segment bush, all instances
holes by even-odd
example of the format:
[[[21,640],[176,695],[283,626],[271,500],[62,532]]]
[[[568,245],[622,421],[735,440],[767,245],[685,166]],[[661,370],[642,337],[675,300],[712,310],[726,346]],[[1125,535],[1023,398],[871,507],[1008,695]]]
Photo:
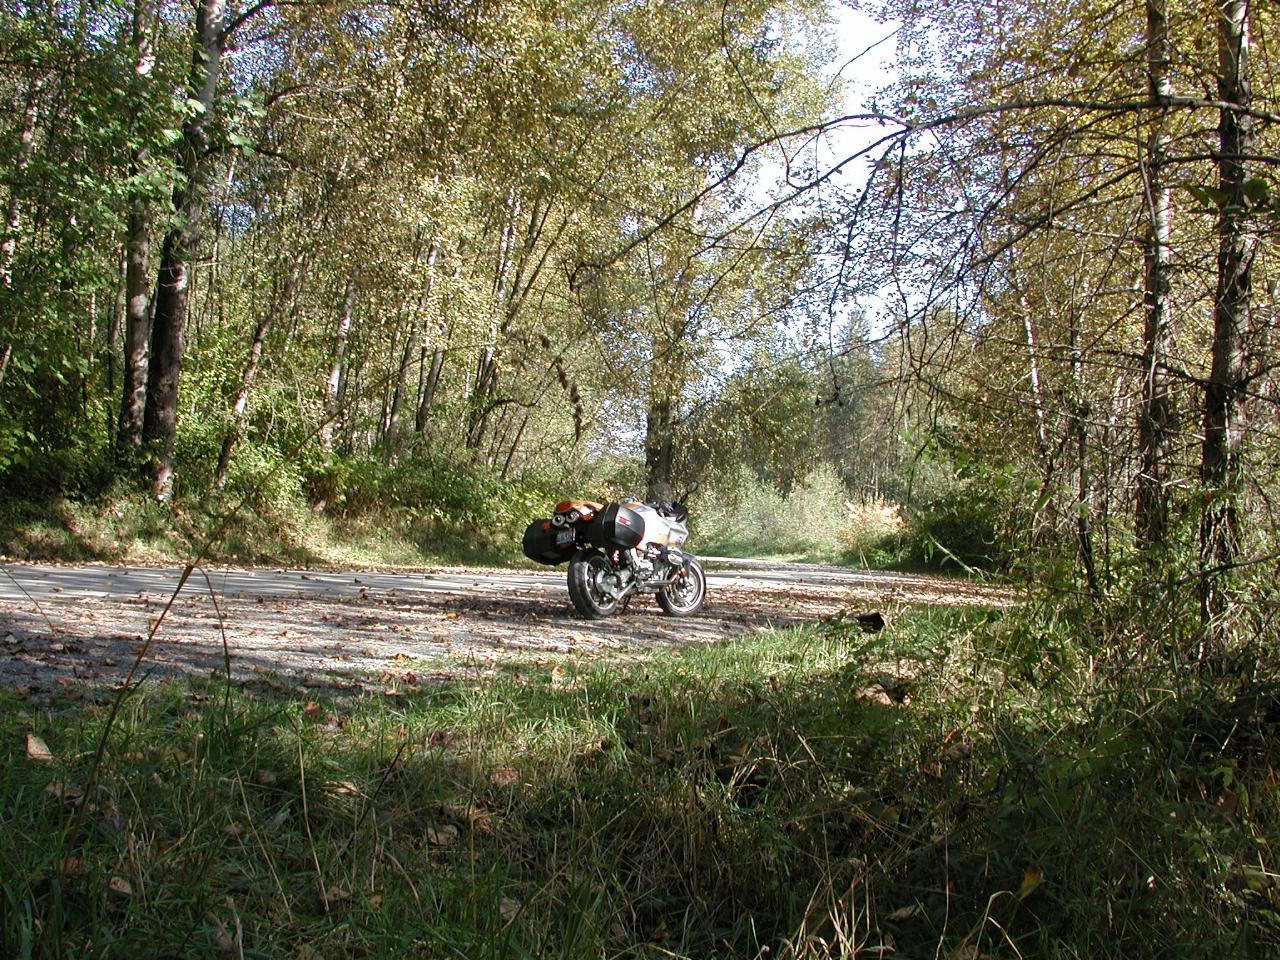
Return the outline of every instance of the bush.
[[[743,556],[748,555],[764,556],[795,555],[818,559],[832,559],[841,549],[840,533],[846,522],[847,490],[831,467],[822,465],[784,496],[775,486],[744,471],[734,478],[730,489],[715,492],[692,513],[702,550]]]
[[[918,508],[910,518],[905,539],[907,553],[911,559],[927,567],[946,568],[964,567],[988,570],[1005,568],[1010,560],[1007,545],[1008,539],[1002,535],[1003,520],[1001,507],[995,496],[970,484],[947,492]]]
[[[881,567],[900,565],[902,558],[902,535],[906,525],[899,505],[878,498],[859,503],[850,501],[844,503],[845,521],[837,531],[837,539],[842,553],[846,559],[865,565]]]

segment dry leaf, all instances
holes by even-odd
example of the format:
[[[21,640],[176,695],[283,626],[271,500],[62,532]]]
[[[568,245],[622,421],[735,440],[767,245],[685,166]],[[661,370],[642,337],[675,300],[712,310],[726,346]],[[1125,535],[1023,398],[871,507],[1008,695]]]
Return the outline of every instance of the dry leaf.
[[[427,840],[431,845],[444,847],[456,843],[459,838],[459,829],[450,823],[427,828],[426,834]]]
[[[84,795],[83,789],[73,784],[56,781],[48,784],[45,788],[45,792],[51,796],[63,802],[72,803],[81,799]]]
[[[256,770],[253,776],[255,783],[261,786],[273,786],[278,782],[278,778],[273,772],[264,769]]]
[[[224,922],[217,920],[215,921],[214,942],[216,947],[220,952],[227,953],[237,953],[235,938]]]
[[[517,901],[509,897],[502,897],[499,906],[500,914],[505,923],[511,923],[518,915],[522,909],[522,905]]]
[[[340,887],[335,887],[326,890],[321,894],[326,906],[330,906],[339,901],[346,899],[350,896],[350,892],[344,888]]]
[[[109,890],[114,893],[121,896],[128,897],[133,895],[133,889],[128,880],[123,877],[117,875],[110,878],[107,884]]]
[[[323,712],[323,708],[315,701],[308,701],[303,708],[304,715],[313,719],[319,718]]]
[[[51,761],[55,758],[45,743],[39,736],[32,733],[26,733],[26,754],[28,758],[39,761]]]
[[[490,778],[491,783],[496,787],[501,789],[505,789],[515,786],[519,781],[519,775],[517,770],[513,767],[509,765],[503,765],[493,772]]]
[[[918,904],[913,904],[896,910],[886,918],[888,922],[899,922],[910,918],[920,912],[920,908]]]

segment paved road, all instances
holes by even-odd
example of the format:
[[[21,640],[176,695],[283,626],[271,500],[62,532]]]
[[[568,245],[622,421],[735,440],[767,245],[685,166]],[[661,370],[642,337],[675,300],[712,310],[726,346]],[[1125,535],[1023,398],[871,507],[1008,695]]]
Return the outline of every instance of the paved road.
[[[998,598],[963,581],[801,564],[776,564],[712,559],[708,563],[708,601],[699,616],[682,620],[661,616],[651,596],[637,598],[626,612],[605,621],[583,621],[572,614],[561,567],[535,571],[450,568],[412,573],[329,572],[264,569],[211,569],[194,573],[173,604],[143,667],[159,675],[199,674],[224,669],[228,652],[237,675],[278,685],[398,688],[439,676],[493,669],[498,662],[517,657],[534,661],[556,655],[623,658],[648,649],[729,638],[772,626],[786,626],[849,608],[858,612],[910,603],[989,603]],[[179,582],[180,569],[73,565],[0,564],[0,683],[34,692],[102,689],[120,681]]]

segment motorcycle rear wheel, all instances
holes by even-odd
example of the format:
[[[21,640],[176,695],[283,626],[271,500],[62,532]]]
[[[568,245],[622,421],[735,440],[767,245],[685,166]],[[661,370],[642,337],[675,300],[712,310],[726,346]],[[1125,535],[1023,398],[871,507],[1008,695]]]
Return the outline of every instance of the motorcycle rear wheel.
[[[658,602],[665,614],[672,616],[688,616],[697,612],[705,601],[706,583],[705,574],[698,560],[690,560],[687,575],[677,577],[674,582],[662,588],[657,595]]]
[[[582,617],[589,619],[601,619],[612,615],[619,607],[619,599],[606,592],[601,582],[602,577],[614,574],[613,566],[604,554],[595,550],[580,550],[570,561],[567,578],[569,594],[575,608]]]

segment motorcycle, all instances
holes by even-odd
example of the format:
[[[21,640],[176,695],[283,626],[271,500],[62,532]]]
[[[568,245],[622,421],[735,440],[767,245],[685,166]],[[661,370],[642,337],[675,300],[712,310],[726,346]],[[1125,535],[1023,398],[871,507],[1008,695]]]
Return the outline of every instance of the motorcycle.
[[[620,502],[607,504],[568,499],[557,504],[552,517],[534,520],[526,529],[523,540],[524,555],[541,564],[556,565],[568,561],[567,581],[570,597],[577,612],[586,619],[600,619],[612,615],[636,593],[654,593],[663,612],[674,617],[696,614],[705,600],[706,584],[705,572],[696,557],[681,548],[688,536],[687,512],[679,502],[644,503],[630,498]]]

